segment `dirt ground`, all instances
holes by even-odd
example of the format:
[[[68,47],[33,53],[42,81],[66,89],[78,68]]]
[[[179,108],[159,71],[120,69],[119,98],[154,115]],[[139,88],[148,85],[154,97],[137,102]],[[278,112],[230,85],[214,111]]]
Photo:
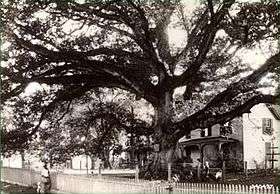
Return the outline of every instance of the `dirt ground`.
[[[1,194],[9,194],[26,193],[34,194],[36,193],[36,189],[35,189],[31,187],[26,187],[18,185],[6,183],[5,182],[1,182]]]
[[[246,185],[265,184],[270,184],[275,186],[279,186],[280,184],[280,174],[278,173],[272,173],[274,174],[268,173],[255,173],[253,174],[249,174],[248,176],[242,175],[240,175],[230,174],[226,176],[226,180],[225,183],[232,184],[242,184]]]

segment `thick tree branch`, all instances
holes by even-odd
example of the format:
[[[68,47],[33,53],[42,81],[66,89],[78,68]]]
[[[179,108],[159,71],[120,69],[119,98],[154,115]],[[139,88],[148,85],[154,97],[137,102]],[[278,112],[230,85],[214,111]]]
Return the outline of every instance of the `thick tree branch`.
[[[2,89],[0,95],[1,99],[0,103],[1,101],[1,104],[5,104],[3,103],[5,102],[11,98],[17,96],[23,92],[25,87],[28,85],[26,84],[21,84],[17,86],[13,89],[9,91],[4,91],[2,87]]]
[[[216,124],[223,124],[237,117],[242,116],[243,113],[249,113],[251,108],[256,105],[260,103],[268,103],[272,104],[276,103],[276,100],[280,97],[279,93],[277,96],[260,94],[255,96],[254,96],[238,106],[232,107],[229,111],[221,113],[217,112],[208,112],[203,109],[194,114],[179,122],[174,125],[174,129],[173,138],[177,139],[178,140],[179,139],[189,132],[196,129],[201,128],[201,129],[205,128],[210,127]]]
[[[235,83],[231,84],[227,89],[220,93],[216,96],[201,110],[179,122],[175,124],[177,130],[175,130],[175,137],[181,137],[185,133],[182,131],[188,132],[195,129],[200,128],[206,128],[218,123],[222,123],[241,115],[246,112],[247,112],[255,105],[261,103],[275,103],[277,98],[279,98],[279,94],[276,96],[259,94],[255,92],[251,94],[254,97],[249,97],[244,103],[240,102],[236,102],[237,106],[234,101],[240,100],[239,98],[235,98],[241,93],[246,98],[246,93],[250,91],[254,91],[257,84],[264,75],[275,68],[280,64],[280,53],[278,53],[268,59],[263,65],[248,76]],[[231,111],[219,113],[220,108],[226,106]]]
[[[215,16],[214,15],[213,1],[211,0],[207,0],[208,4],[208,8],[211,14],[211,17]]]
[[[211,48],[212,45],[215,38],[216,33],[218,30],[221,22],[224,18],[227,13],[227,12],[235,1],[236,0],[225,0],[222,7],[214,14],[209,24],[205,23],[205,20],[209,20],[206,14],[203,18],[202,16],[203,21],[202,19],[204,25],[200,28],[200,33],[202,33],[198,35],[192,34],[189,41],[191,45],[192,43],[195,38],[195,44],[195,49],[194,47],[187,44],[187,49],[193,49],[197,51],[198,51],[198,53],[194,58],[194,59],[190,64],[188,69],[181,75],[174,78],[173,87],[177,87],[185,85],[185,84],[190,85],[199,84],[201,80],[195,80],[196,77],[200,78],[200,77],[197,72],[198,72],[201,66],[205,60],[207,54]],[[191,89],[195,87],[188,87],[187,90],[190,88]],[[199,22],[197,25],[201,25]],[[197,40],[197,37],[199,37],[199,40]],[[180,57],[181,56],[177,56],[177,58]],[[191,92],[193,91],[188,91]]]
[[[263,65],[248,76],[235,83],[231,84],[227,89],[220,93],[216,96],[207,104],[205,108],[207,109],[222,103],[225,102],[229,101],[234,98],[238,94],[247,92],[254,89],[262,77],[270,71],[277,67],[280,63],[280,53],[278,53],[268,59]]]
[[[62,50],[58,51],[50,50],[43,46],[36,44],[32,44],[31,42],[18,37],[17,35],[14,35],[16,42],[24,48],[35,52],[43,56],[54,59],[65,59],[63,60],[68,59],[69,61],[74,60],[84,60],[88,58],[89,57],[93,57],[97,56],[102,55],[112,56],[127,57],[136,61],[140,61],[144,62],[148,60],[148,59],[141,56],[141,53],[134,53],[120,49],[116,48],[115,49],[103,47],[94,49],[84,52],[77,51],[73,50],[66,50],[68,51]]]
[[[126,56],[137,62],[138,60],[145,64],[145,59],[141,57],[137,57],[136,53],[132,53],[120,49],[100,48],[95,49],[87,52],[67,51],[53,51],[46,48],[40,45],[35,45],[21,38],[18,38],[15,34],[16,41],[22,46],[27,49],[35,52],[46,57],[57,61],[70,62],[71,64],[56,67],[33,78],[33,81],[43,82],[47,82],[50,84],[57,84],[61,81],[62,84],[66,83],[70,84],[68,80],[64,80],[68,76],[58,76],[54,78],[45,76],[54,74],[58,74],[64,71],[67,73],[67,70],[71,70],[73,68],[80,68],[77,70],[81,70],[83,68],[90,70],[89,75],[75,75],[71,81],[73,82],[72,84],[77,84],[87,82],[91,82],[93,78],[96,82],[92,85],[98,87],[106,86],[107,84],[111,85],[108,87],[120,87],[120,88],[132,91],[142,97],[146,97],[153,93],[153,87],[150,83],[145,83],[145,85],[139,84],[139,81],[135,80],[135,76],[128,76],[133,74],[135,72],[144,72],[142,67],[138,65],[128,65],[129,68],[125,67],[125,63],[122,64],[117,61],[114,63],[102,61],[92,60],[88,59],[88,57],[103,55],[108,55],[117,56],[121,58]],[[119,67],[123,65],[123,68]],[[153,100],[150,97],[149,100]]]

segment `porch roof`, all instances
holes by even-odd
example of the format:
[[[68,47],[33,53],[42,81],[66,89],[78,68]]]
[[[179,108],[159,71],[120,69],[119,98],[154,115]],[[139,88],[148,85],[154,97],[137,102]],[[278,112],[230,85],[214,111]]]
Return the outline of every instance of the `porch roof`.
[[[180,145],[185,146],[189,146],[205,144],[223,143],[230,143],[237,142],[239,141],[235,139],[222,136],[211,136],[209,137],[203,137],[192,139],[186,139],[180,142]]]

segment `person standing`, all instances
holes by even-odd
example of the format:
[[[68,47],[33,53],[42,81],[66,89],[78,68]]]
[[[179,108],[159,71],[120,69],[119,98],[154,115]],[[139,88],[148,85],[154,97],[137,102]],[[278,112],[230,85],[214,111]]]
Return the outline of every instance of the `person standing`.
[[[46,163],[45,162],[41,173],[42,190],[43,193],[49,193],[51,188],[51,184],[50,173]]]

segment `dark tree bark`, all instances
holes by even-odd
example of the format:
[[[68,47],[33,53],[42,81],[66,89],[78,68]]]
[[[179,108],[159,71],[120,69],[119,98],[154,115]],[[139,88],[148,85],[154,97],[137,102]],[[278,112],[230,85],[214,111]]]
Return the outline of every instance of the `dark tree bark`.
[[[92,155],[90,156],[91,162],[91,169],[90,167],[91,170],[95,169],[95,166],[96,156]]]
[[[103,153],[103,157],[104,167],[106,169],[112,169],[112,166],[110,162],[110,154],[109,150],[107,150],[105,149]]]

